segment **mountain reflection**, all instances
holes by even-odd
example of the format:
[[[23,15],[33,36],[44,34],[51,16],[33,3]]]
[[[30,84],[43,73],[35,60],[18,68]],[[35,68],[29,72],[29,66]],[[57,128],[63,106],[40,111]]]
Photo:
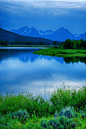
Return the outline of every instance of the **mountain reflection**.
[[[39,49],[21,49],[23,50],[16,48],[18,49],[6,49],[0,50],[0,90],[0,94],[11,93],[13,92],[15,94],[19,93],[26,92],[26,91],[34,94],[35,95],[37,95],[42,94],[46,99],[48,96],[47,92],[51,93],[54,89],[59,88],[62,86],[63,82],[65,82],[65,85],[68,86],[72,86],[72,88],[76,88],[81,87],[84,85],[85,85],[85,63],[81,63],[79,61],[83,62],[85,61],[81,58],[73,58],[73,61],[71,61],[72,58],[53,57],[49,56],[45,56],[33,54],[32,53]],[[75,61],[79,62],[79,63],[77,63],[71,64]],[[70,64],[70,65],[68,64],[69,62]]]
[[[31,63],[38,59],[43,59],[44,58],[50,61],[51,59],[52,61],[52,57],[53,58],[59,62],[61,63],[65,62],[63,60],[63,58],[59,58],[55,57],[45,56],[35,54],[31,54],[35,51],[37,51],[37,49],[33,50],[35,49],[21,49],[23,50],[19,49],[0,49],[0,62],[2,62],[2,61],[10,58],[13,59],[17,59],[25,63],[27,63],[29,60]]]
[[[77,62],[82,62],[86,64],[86,57],[64,57],[66,58],[58,57],[45,56],[34,54],[32,54],[33,52],[39,50],[37,49],[0,49],[0,62],[3,62],[1,61],[6,60],[10,58],[11,59],[17,59],[24,63],[27,63],[29,60],[31,63],[38,59],[43,59],[43,58],[50,61],[50,60],[54,59],[60,63],[62,63],[60,64],[64,63],[64,60],[66,64],[67,62],[67,64],[76,62],[79,63]]]

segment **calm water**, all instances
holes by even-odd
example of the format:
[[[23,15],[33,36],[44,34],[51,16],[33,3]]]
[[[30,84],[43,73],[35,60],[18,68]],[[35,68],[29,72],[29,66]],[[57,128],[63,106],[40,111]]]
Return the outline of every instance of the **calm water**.
[[[17,94],[23,92],[27,92],[25,91],[35,94],[33,95],[38,95],[40,94],[46,99],[48,96],[47,92],[51,93],[54,89],[62,87],[64,82],[66,86],[71,86],[71,88],[76,88],[76,89],[86,85],[85,82],[86,77],[85,74],[86,62],[86,58],[69,58],[55,57],[46,56],[31,54],[35,51],[39,49],[37,48],[22,48],[18,49],[20,48],[13,49],[15,48],[11,48],[5,49],[7,48],[1,49],[0,47],[0,94],[12,93]]]

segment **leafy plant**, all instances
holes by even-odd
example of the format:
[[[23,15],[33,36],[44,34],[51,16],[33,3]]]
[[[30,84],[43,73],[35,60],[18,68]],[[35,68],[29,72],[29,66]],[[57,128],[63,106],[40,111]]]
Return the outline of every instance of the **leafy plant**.
[[[80,116],[82,116],[82,118],[86,118],[86,113],[84,113]]]
[[[49,125],[49,121],[46,121],[46,119],[42,120],[41,121],[41,125],[43,128],[47,128]]]
[[[18,110],[18,111],[11,114],[12,118],[12,119],[17,118],[21,121],[21,122],[26,121],[27,118],[29,118],[28,113],[26,110]]]
[[[73,122],[73,119],[68,119],[68,118],[64,116],[60,116],[59,118],[55,119],[48,121],[50,120],[44,120],[46,119],[42,120],[41,121],[41,127],[45,128],[58,129],[68,129],[75,128],[77,126],[76,122]]]
[[[9,122],[9,118],[6,116],[2,116],[0,119],[0,129],[10,129],[12,127]]]
[[[60,113],[58,113],[58,116],[64,116],[69,118],[74,117],[78,116],[77,115],[76,110],[75,112],[74,107],[66,107],[62,109]]]
[[[80,113],[82,118],[86,118],[86,105],[85,108],[83,110],[79,110],[79,114]]]

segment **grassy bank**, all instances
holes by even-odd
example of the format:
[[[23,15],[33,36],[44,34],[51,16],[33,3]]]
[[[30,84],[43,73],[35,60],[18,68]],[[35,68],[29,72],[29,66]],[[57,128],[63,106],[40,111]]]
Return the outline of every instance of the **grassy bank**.
[[[0,128],[3,129],[45,129],[43,128],[52,129],[69,129],[73,128],[78,129],[85,129],[86,127],[86,87],[84,87],[78,90],[79,91],[64,88],[60,89],[57,89],[55,92],[54,90],[50,96],[50,100],[46,100],[46,101],[40,96],[35,96],[35,98],[32,94],[28,93],[23,93],[18,95],[8,94],[5,96],[0,95]]]
[[[77,50],[69,49],[58,49],[54,48],[50,48],[48,49],[42,49],[38,51],[34,52],[34,54],[43,55],[55,56],[60,57],[71,57],[75,56],[80,57],[86,57],[86,50],[81,50],[75,49]]]

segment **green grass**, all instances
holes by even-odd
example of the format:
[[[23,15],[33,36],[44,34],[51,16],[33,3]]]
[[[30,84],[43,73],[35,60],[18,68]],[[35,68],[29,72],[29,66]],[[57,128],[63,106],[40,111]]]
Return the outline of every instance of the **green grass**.
[[[75,49],[77,50],[69,49],[60,49],[51,48],[47,49],[42,49],[38,51],[34,52],[34,54],[43,55],[55,56],[60,57],[75,57],[73,56],[82,57],[86,57],[86,50],[81,50]]]
[[[77,127],[74,129],[85,129],[86,127],[86,117],[84,118],[82,118],[82,114],[78,112],[81,110],[84,110],[86,114],[86,87],[81,88],[77,91],[73,89],[62,87],[64,88],[58,89],[56,90],[51,93],[50,98],[50,99],[45,101],[40,95],[34,97],[32,94],[28,93],[23,93],[16,95],[10,94],[4,95],[6,96],[0,95],[0,128],[5,129],[44,129],[40,126],[41,120],[45,119],[49,120],[52,119],[53,121],[55,112],[56,111],[60,112],[62,108],[69,106],[73,106],[75,110],[78,114],[78,117],[74,118],[73,117],[73,121],[77,123]],[[21,119],[19,119],[18,111],[19,110],[21,110]],[[24,115],[23,116],[24,111],[27,111],[26,115],[28,115],[27,119]],[[14,116],[14,120],[12,117],[12,114],[17,114],[18,116],[18,117]],[[58,118],[59,120],[59,115]]]

